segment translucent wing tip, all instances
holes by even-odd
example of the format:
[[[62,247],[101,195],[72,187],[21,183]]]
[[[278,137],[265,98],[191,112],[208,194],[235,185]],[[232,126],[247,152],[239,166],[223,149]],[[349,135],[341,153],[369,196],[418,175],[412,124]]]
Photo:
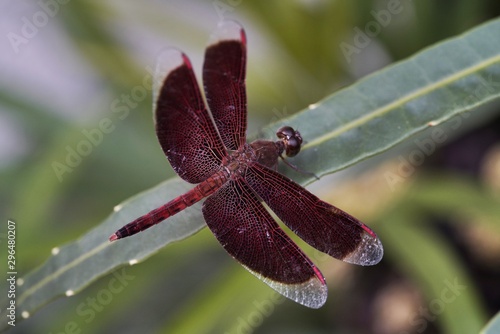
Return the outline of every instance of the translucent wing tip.
[[[162,87],[168,75],[175,69],[183,65],[187,65],[189,68],[193,68],[187,56],[183,52],[176,48],[170,47],[164,49],[160,52],[156,58],[156,66],[154,74],[153,83],[153,110],[156,110],[156,105],[159,94]]]
[[[346,262],[359,265],[366,266],[374,265],[380,262],[383,257],[383,253],[384,253],[382,244],[377,236],[364,231],[362,235],[362,238],[356,249],[341,260]]]
[[[263,276],[245,266],[244,266],[247,270],[257,277],[277,292],[282,295],[300,304],[310,308],[317,309],[323,306],[327,299],[328,293],[328,289],[323,277],[317,268],[315,267],[316,275],[311,277],[310,279],[305,282],[296,284],[289,284],[273,280]]]
[[[211,36],[209,40],[209,45],[214,45],[221,41],[234,40],[240,41],[246,45],[246,35],[244,30],[242,26],[238,22],[230,20],[226,20],[220,22],[217,27],[217,28]]]
[[[300,304],[310,308],[317,309],[323,306],[326,301],[328,293],[327,285],[322,282],[316,277],[311,277],[308,281],[298,284],[286,284],[274,281],[264,278],[261,279],[272,288],[284,296]]]

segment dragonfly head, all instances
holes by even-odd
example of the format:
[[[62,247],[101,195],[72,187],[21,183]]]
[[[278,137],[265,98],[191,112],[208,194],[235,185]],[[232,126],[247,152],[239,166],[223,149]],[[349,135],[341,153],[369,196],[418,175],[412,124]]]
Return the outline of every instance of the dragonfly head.
[[[291,157],[297,155],[300,151],[302,142],[302,138],[299,132],[288,126],[283,126],[277,130],[276,134],[279,139],[284,143],[286,156]]]

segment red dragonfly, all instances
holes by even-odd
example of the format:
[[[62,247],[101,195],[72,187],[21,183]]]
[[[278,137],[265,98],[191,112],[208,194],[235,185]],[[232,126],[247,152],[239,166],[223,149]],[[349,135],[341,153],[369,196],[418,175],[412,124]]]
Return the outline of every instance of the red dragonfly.
[[[108,239],[112,241],[138,233],[160,222],[205,198],[202,211],[207,225],[225,250],[249,271],[282,295],[308,307],[319,308],[326,302],[327,288],[324,276],[316,266],[282,230],[261,202],[265,202],[292,231],[313,247],[340,260],[364,266],[377,264],[383,256],[383,247],[376,234],[368,227],[347,213],[321,200],[299,185],[276,171],[279,158],[295,156],[300,150],[302,139],[299,132],[286,125],[277,131],[278,141],[258,140],[246,143],[247,107],[245,82],[247,41],[243,28],[234,21],[221,23],[214,34],[215,40],[206,50],[203,68],[203,83],[214,124],[206,107],[190,62],[186,55],[175,49],[168,49],[156,71],[165,78],[159,85],[155,100],[156,105],[155,120],[158,140],[172,167],[181,178],[196,185],[191,191],[140,217],[120,229]]]

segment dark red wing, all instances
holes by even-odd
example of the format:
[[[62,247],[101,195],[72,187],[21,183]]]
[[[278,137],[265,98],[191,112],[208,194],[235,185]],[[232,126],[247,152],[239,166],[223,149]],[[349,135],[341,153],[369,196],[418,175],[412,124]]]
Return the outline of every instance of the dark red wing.
[[[226,21],[220,24],[212,37],[213,41],[206,50],[203,68],[203,79],[206,96],[209,107],[224,144],[229,150],[236,150],[246,142],[247,108],[245,82],[246,60],[246,38],[243,28],[234,21]]]
[[[362,265],[373,265],[379,262],[383,255],[383,248],[380,241],[372,230],[345,212],[327,203],[322,201],[302,187],[280,174],[257,163],[248,168],[245,179],[253,190],[257,193],[291,230],[313,247],[338,259],[351,263]]]
[[[155,75],[161,80],[155,83],[153,99],[156,103],[155,123],[157,136],[162,148],[173,168],[181,178],[192,183],[198,183],[206,179],[220,169],[222,158],[226,155],[226,151],[205,106],[190,62],[186,55],[175,49],[169,49],[160,55]]]
[[[203,208],[203,214],[208,226],[226,251],[245,266],[248,270],[279,293],[299,303],[312,308],[320,308],[327,299],[327,288],[322,274],[308,258],[280,228],[263,206],[253,191],[241,180],[231,181],[227,183],[205,201]]]

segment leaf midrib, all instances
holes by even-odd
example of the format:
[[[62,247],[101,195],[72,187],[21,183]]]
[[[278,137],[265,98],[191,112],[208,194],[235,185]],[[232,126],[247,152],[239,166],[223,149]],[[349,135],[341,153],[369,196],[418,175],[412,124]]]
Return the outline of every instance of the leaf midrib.
[[[20,306],[26,299],[40,288],[56,278],[60,276],[65,272],[86,260],[88,258],[98,253],[103,249],[109,246],[111,242],[107,241],[97,247],[88,252],[84,253],[72,261],[61,267],[57,270],[51,274],[45,277],[25,291],[19,298],[18,302]]]
[[[410,101],[426,95],[433,90],[443,87],[451,83],[481,70],[497,62],[500,62],[500,55],[486,59],[466,69],[457,72],[451,75],[444,77],[436,82],[416,90],[397,99],[392,102],[380,107],[365,115],[352,121],[348,122],[335,130],[317,138],[309,142],[303,146],[303,150],[305,150],[319,145],[323,142],[333,139],[348,131],[360,126],[365,123],[390,111]],[[53,273],[32,286],[19,297],[19,303],[20,305],[31,295],[38,289],[61,275],[65,272],[97,253],[98,253],[110,244],[106,242],[63,266]]]
[[[361,117],[346,123],[335,130],[327,133],[310,141],[302,147],[302,150],[306,150],[339,136],[377,117],[379,117],[390,111],[399,107],[410,101],[426,95],[430,92],[438,88],[440,88],[460,79],[477,72],[495,63],[500,62],[500,55],[486,59],[466,69],[459,71],[454,74],[444,77],[436,82],[416,90],[372,111]],[[446,117],[435,121],[437,125],[449,117]]]

